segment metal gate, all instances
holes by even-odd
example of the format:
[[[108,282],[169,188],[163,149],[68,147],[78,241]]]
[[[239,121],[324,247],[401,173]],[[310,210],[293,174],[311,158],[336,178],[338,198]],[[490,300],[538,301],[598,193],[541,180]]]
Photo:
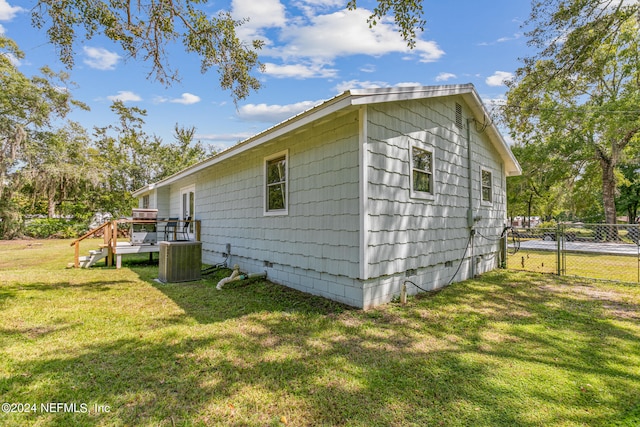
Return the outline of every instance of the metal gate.
[[[508,249],[507,264],[508,269],[521,270],[633,283],[640,284],[640,224],[622,225],[600,224],[560,224],[554,228],[513,229],[508,235],[507,251]]]

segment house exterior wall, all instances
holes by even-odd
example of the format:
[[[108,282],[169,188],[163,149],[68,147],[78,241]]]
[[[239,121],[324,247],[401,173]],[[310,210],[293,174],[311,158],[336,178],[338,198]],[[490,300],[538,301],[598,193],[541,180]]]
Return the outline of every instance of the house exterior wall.
[[[403,283],[408,279],[424,289],[434,289],[495,268],[499,265],[500,237],[506,221],[506,181],[503,161],[480,123],[466,121],[474,115],[460,95],[415,100],[374,103],[341,110],[254,146],[156,189],[159,217],[181,217],[181,189],[195,185],[195,219],[201,220],[201,236],[204,264],[222,263],[227,245],[231,246],[229,265],[238,264],[244,272],[266,272],[271,281],[358,307],[366,308],[387,302],[399,294]],[[279,153],[287,153],[288,212],[284,215],[265,215],[265,159]],[[433,194],[427,198],[411,192],[411,149],[413,145],[433,151]],[[483,169],[491,174],[491,203],[481,201]],[[468,223],[470,176],[472,193],[471,207],[474,218],[473,235]],[[472,166],[468,168],[469,143],[471,147]],[[418,288],[408,285],[408,293],[416,293]],[[456,108],[456,103],[462,107],[462,121]]]
[[[158,210],[158,218],[167,218],[172,217],[170,209],[169,200],[170,188],[166,187],[162,187],[155,190],[156,194],[156,205],[155,205]]]
[[[362,306],[362,287],[358,281],[359,261],[358,113],[352,112],[306,128],[292,135],[287,135],[223,161],[196,174],[193,178],[195,185],[196,213],[195,218],[201,220],[201,239],[203,243],[203,263],[214,264],[222,262],[227,243],[231,245],[230,265],[239,264],[242,271],[253,272],[267,271],[270,280],[303,291],[323,296],[355,306]],[[265,157],[287,151],[288,185],[288,215],[265,215]],[[180,212],[180,188],[190,184],[189,180],[182,180],[171,185],[171,213]]]
[[[455,102],[463,106],[463,118],[472,116],[461,98],[448,97],[413,101],[368,105],[367,110],[368,123],[366,147],[364,151],[368,185],[364,213],[368,231],[363,243],[365,247],[363,289],[365,307],[387,302],[398,295],[404,281],[410,280],[424,289],[435,289],[446,285],[462,263],[455,280],[464,280],[471,274],[470,230],[467,217],[469,208],[466,119],[461,129],[456,124]],[[477,274],[497,267],[500,235],[505,221],[506,186],[501,159],[488,139],[472,121],[470,130],[472,150],[472,179],[474,216],[483,217],[476,224],[477,233],[473,240],[473,253]],[[412,145],[429,148],[433,153],[433,197],[425,199],[411,197],[411,175],[410,153]],[[480,200],[481,167],[491,172],[493,180],[491,204],[482,204]],[[415,293],[418,288],[408,285],[408,292]]]

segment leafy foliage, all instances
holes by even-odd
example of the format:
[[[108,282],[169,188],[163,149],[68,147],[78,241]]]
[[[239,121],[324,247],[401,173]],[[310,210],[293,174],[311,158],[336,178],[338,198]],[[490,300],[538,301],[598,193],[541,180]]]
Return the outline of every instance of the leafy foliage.
[[[128,107],[116,100],[111,108],[118,118],[119,124],[95,129],[95,143],[97,161],[103,171],[108,171],[99,187],[96,209],[110,212],[115,215],[127,215],[136,203],[130,193],[140,188],[145,184],[163,179],[206,157],[207,152],[201,143],[193,143],[195,128],[184,128],[176,124],[175,133],[176,143],[166,143],[156,136],[148,135],[143,129],[146,111],[137,107]]]
[[[23,58],[23,53],[12,40],[0,35],[0,110],[0,216],[2,220],[0,226],[0,236],[10,237],[19,233],[21,225],[18,203],[13,198],[14,191],[22,187],[24,175],[20,173],[29,152],[33,152],[35,135],[48,129],[55,118],[64,118],[73,107],[88,108],[83,104],[74,100],[69,89],[71,85],[65,73],[56,73],[46,67],[40,70],[41,74],[28,78],[17,69],[12,58]]]
[[[85,221],[68,220],[60,218],[39,218],[30,220],[26,223],[24,231],[25,235],[36,238],[48,238],[52,237],[61,238],[72,238],[77,237],[85,231],[87,226]]]
[[[640,163],[636,162],[637,163],[628,163],[620,166],[621,176],[617,204],[620,210],[628,216],[630,222],[635,222],[639,215],[640,201]]]
[[[217,67],[221,88],[231,90],[235,102],[247,97],[251,90],[259,90],[260,82],[251,72],[262,69],[257,52],[263,45],[258,39],[247,45],[236,36],[236,29],[245,22],[234,20],[229,13],[221,12],[218,16],[210,17],[198,7],[204,0],[156,0],[147,2],[70,0],[62,2],[58,0],[39,0],[32,14],[34,26],[39,29],[46,27],[50,42],[57,47],[61,61],[69,67],[74,65],[74,55],[80,36],[88,40],[100,33],[115,42],[134,59],[141,59],[152,64],[149,75],[165,85],[180,79],[177,70],[170,65],[165,48],[171,43],[182,42],[186,51],[199,55],[203,74],[213,67]]]
[[[525,59],[514,80],[510,82],[505,117],[515,139],[525,146],[536,145],[554,161],[561,159],[555,166],[574,168],[570,179],[591,182],[593,176],[600,176],[601,184],[600,193],[606,222],[616,222],[615,200],[618,166],[640,142],[640,118],[637,107],[640,103],[640,39],[637,15],[640,7],[637,2],[615,1],[547,0],[534,2],[530,24],[535,28],[528,33],[532,45],[541,49],[537,55]]]
[[[388,16],[392,16],[403,38],[407,43],[410,48],[414,48],[416,43],[416,33],[424,31],[424,26],[427,24],[423,17],[423,9],[421,0],[378,0],[372,14],[367,21],[371,28]],[[347,5],[349,10],[353,10],[357,8],[357,0],[350,0]]]

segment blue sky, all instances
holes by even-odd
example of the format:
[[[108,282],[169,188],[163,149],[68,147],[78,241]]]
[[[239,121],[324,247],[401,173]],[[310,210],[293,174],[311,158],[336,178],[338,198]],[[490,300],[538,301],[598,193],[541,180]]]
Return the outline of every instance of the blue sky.
[[[196,128],[196,139],[218,148],[228,147],[347,89],[404,85],[429,85],[473,83],[486,104],[502,99],[507,89],[502,82],[521,65],[518,59],[530,53],[521,25],[528,17],[530,5],[529,0],[453,1],[424,1],[426,28],[419,36],[415,49],[409,50],[390,22],[383,22],[370,29],[366,22],[374,3],[360,0],[356,11],[346,11],[346,0],[229,0],[209,2],[204,6],[212,15],[221,10],[229,10],[236,18],[250,18],[238,33],[247,40],[259,38],[266,42],[260,56],[267,70],[259,75],[263,88],[235,105],[229,92],[220,90],[216,70],[201,75],[199,57],[185,54],[180,45],[169,47],[171,65],[179,71],[182,80],[168,88],[148,77],[150,65],[127,58],[119,46],[101,37],[77,42],[74,68],[68,72],[77,86],[73,91],[74,97],[90,106],[91,112],[76,111],[68,117],[89,129],[115,124],[116,118],[109,108],[114,99],[121,99],[129,106],[136,106],[147,111],[145,131],[171,142],[175,124]],[[20,71],[29,76],[37,73],[41,66],[48,65],[55,70],[64,70],[52,45],[48,43],[44,31],[32,28],[29,10],[36,4],[35,0],[0,0],[0,31],[17,42],[27,57],[18,63]]]

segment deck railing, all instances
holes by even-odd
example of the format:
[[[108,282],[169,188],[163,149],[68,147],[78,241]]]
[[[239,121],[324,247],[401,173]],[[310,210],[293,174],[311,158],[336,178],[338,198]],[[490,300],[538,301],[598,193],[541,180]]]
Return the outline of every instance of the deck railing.
[[[103,238],[105,244],[101,246],[108,248],[107,265],[111,265],[112,264],[115,245],[114,238],[114,227],[116,231],[115,235],[117,235],[117,225],[115,221],[110,221],[104,223],[98,227],[89,231],[80,237],[71,242],[70,246],[75,246],[74,261],[74,267],[79,269],[80,246],[80,242],[87,238],[95,235],[101,231],[104,231]]]
[[[150,220],[130,219],[120,219],[106,222],[99,226],[89,231],[82,236],[72,241],[70,245],[75,247],[74,256],[74,267],[79,269],[80,261],[80,243],[87,238],[95,235],[101,231],[104,231],[103,238],[104,243],[101,245],[101,248],[107,248],[108,252],[106,261],[108,266],[113,265],[114,255],[117,255],[117,248],[118,228],[119,224],[126,224],[128,229],[132,223],[141,224],[156,224],[172,222],[176,222],[178,226],[174,231],[174,241],[177,237],[177,229],[191,223],[194,225],[194,236],[196,241],[200,241],[201,235],[201,220],[186,220],[164,219]]]

